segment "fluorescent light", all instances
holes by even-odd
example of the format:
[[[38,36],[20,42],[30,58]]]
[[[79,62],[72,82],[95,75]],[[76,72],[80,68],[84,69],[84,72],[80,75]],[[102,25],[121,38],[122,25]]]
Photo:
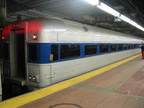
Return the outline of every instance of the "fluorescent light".
[[[87,2],[91,4],[91,5],[95,5],[99,4],[99,0],[84,0]]]
[[[134,26],[138,26],[139,25],[135,22],[131,20],[130,23],[130,24]]]
[[[102,10],[114,16],[119,18],[124,21],[130,24],[143,31],[144,31],[144,28],[132,20],[125,16],[121,14],[117,11],[107,5],[103,3],[98,0],[84,0],[87,2],[91,4],[91,5],[95,5]]]
[[[131,19],[130,24],[143,31],[144,31],[144,28],[132,20]]]
[[[99,5],[96,6],[101,9],[114,16],[119,16],[120,14],[120,13],[110,7],[105,4],[101,2]]]
[[[128,23],[130,23],[131,20],[127,17],[121,14],[119,17],[119,18]]]

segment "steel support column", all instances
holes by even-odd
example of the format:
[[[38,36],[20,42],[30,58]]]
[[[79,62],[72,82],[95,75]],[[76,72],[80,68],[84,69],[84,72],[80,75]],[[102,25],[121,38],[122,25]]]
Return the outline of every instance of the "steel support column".
[[[2,72],[1,70],[2,66],[1,58],[2,54],[2,49],[1,38],[2,32],[1,28],[5,27],[3,26],[6,25],[6,0],[0,0],[0,101],[2,101],[2,86],[1,82],[2,82],[1,76]]]
[[[0,0],[0,26],[4,26],[6,23],[6,0]]]

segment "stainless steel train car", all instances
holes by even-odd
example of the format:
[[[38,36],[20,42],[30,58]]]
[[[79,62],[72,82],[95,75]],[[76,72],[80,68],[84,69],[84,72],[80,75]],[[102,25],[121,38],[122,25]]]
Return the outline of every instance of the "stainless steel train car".
[[[134,55],[140,53],[139,46],[143,40],[136,37],[114,31],[109,30],[79,23],[55,18],[35,18],[19,22],[14,22],[10,24],[5,27],[2,34],[3,46],[3,65],[4,81],[12,85],[15,89],[20,87],[27,86],[29,90],[34,90],[45,87],[63,80],[85,73],[109,64],[123,59]]]

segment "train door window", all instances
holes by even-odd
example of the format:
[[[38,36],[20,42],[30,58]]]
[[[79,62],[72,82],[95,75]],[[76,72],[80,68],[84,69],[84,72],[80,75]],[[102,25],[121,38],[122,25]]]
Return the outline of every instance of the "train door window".
[[[131,44],[128,44],[128,49],[132,48],[131,47]]]
[[[3,58],[6,60],[10,59],[9,58],[9,44],[7,43],[3,43]]]
[[[127,50],[127,44],[124,44],[124,50]]]
[[[51,45],[51,54],[53,54],[53,61],[59,60],[58,59],[58,45]]]
[[[28,53],[29,51],[29,60],[33,61],[37,61],[37,45],[29,45],[28,51],[29,49]]]
[[[118,44],[118,51],[121,51],[123,49],[122,44]]]
[[[111,44],[110,47],[110,52],[112,52],[116,51],[116,44]]]
[[[101,44],[100,47],[100,53],[108,53],[108,45],[106,44]]]
[[[98,53],[97,52],[97,45],[85,45],[85,55],[90,55]]]
[[[60,48],[60,58],[63,59],[73,58],[81,56],[80,55],[80,45],[76,44],[71,44],[67,45],[61,45]]]

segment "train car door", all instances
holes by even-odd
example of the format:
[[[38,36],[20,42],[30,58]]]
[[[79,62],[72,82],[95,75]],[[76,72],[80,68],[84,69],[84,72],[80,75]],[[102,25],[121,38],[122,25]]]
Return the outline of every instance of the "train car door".
[[[10,34],[9,35],[3,42],[3,71],[4,75],[3,88],[2,92],[3,94],[3,100],[16,96],[21,94],[26,93],[27,88],[26,85],[26,76],[25,53],[25,36],[24,29],[18,30],[10,30]]]
[[[21,86],[24,86],[26,83],[26,72],[25,57],[25,37],[24,30],[12,30],[10,34],[10,67],[11,75],[12,79],[11,80],[15,83]]]

